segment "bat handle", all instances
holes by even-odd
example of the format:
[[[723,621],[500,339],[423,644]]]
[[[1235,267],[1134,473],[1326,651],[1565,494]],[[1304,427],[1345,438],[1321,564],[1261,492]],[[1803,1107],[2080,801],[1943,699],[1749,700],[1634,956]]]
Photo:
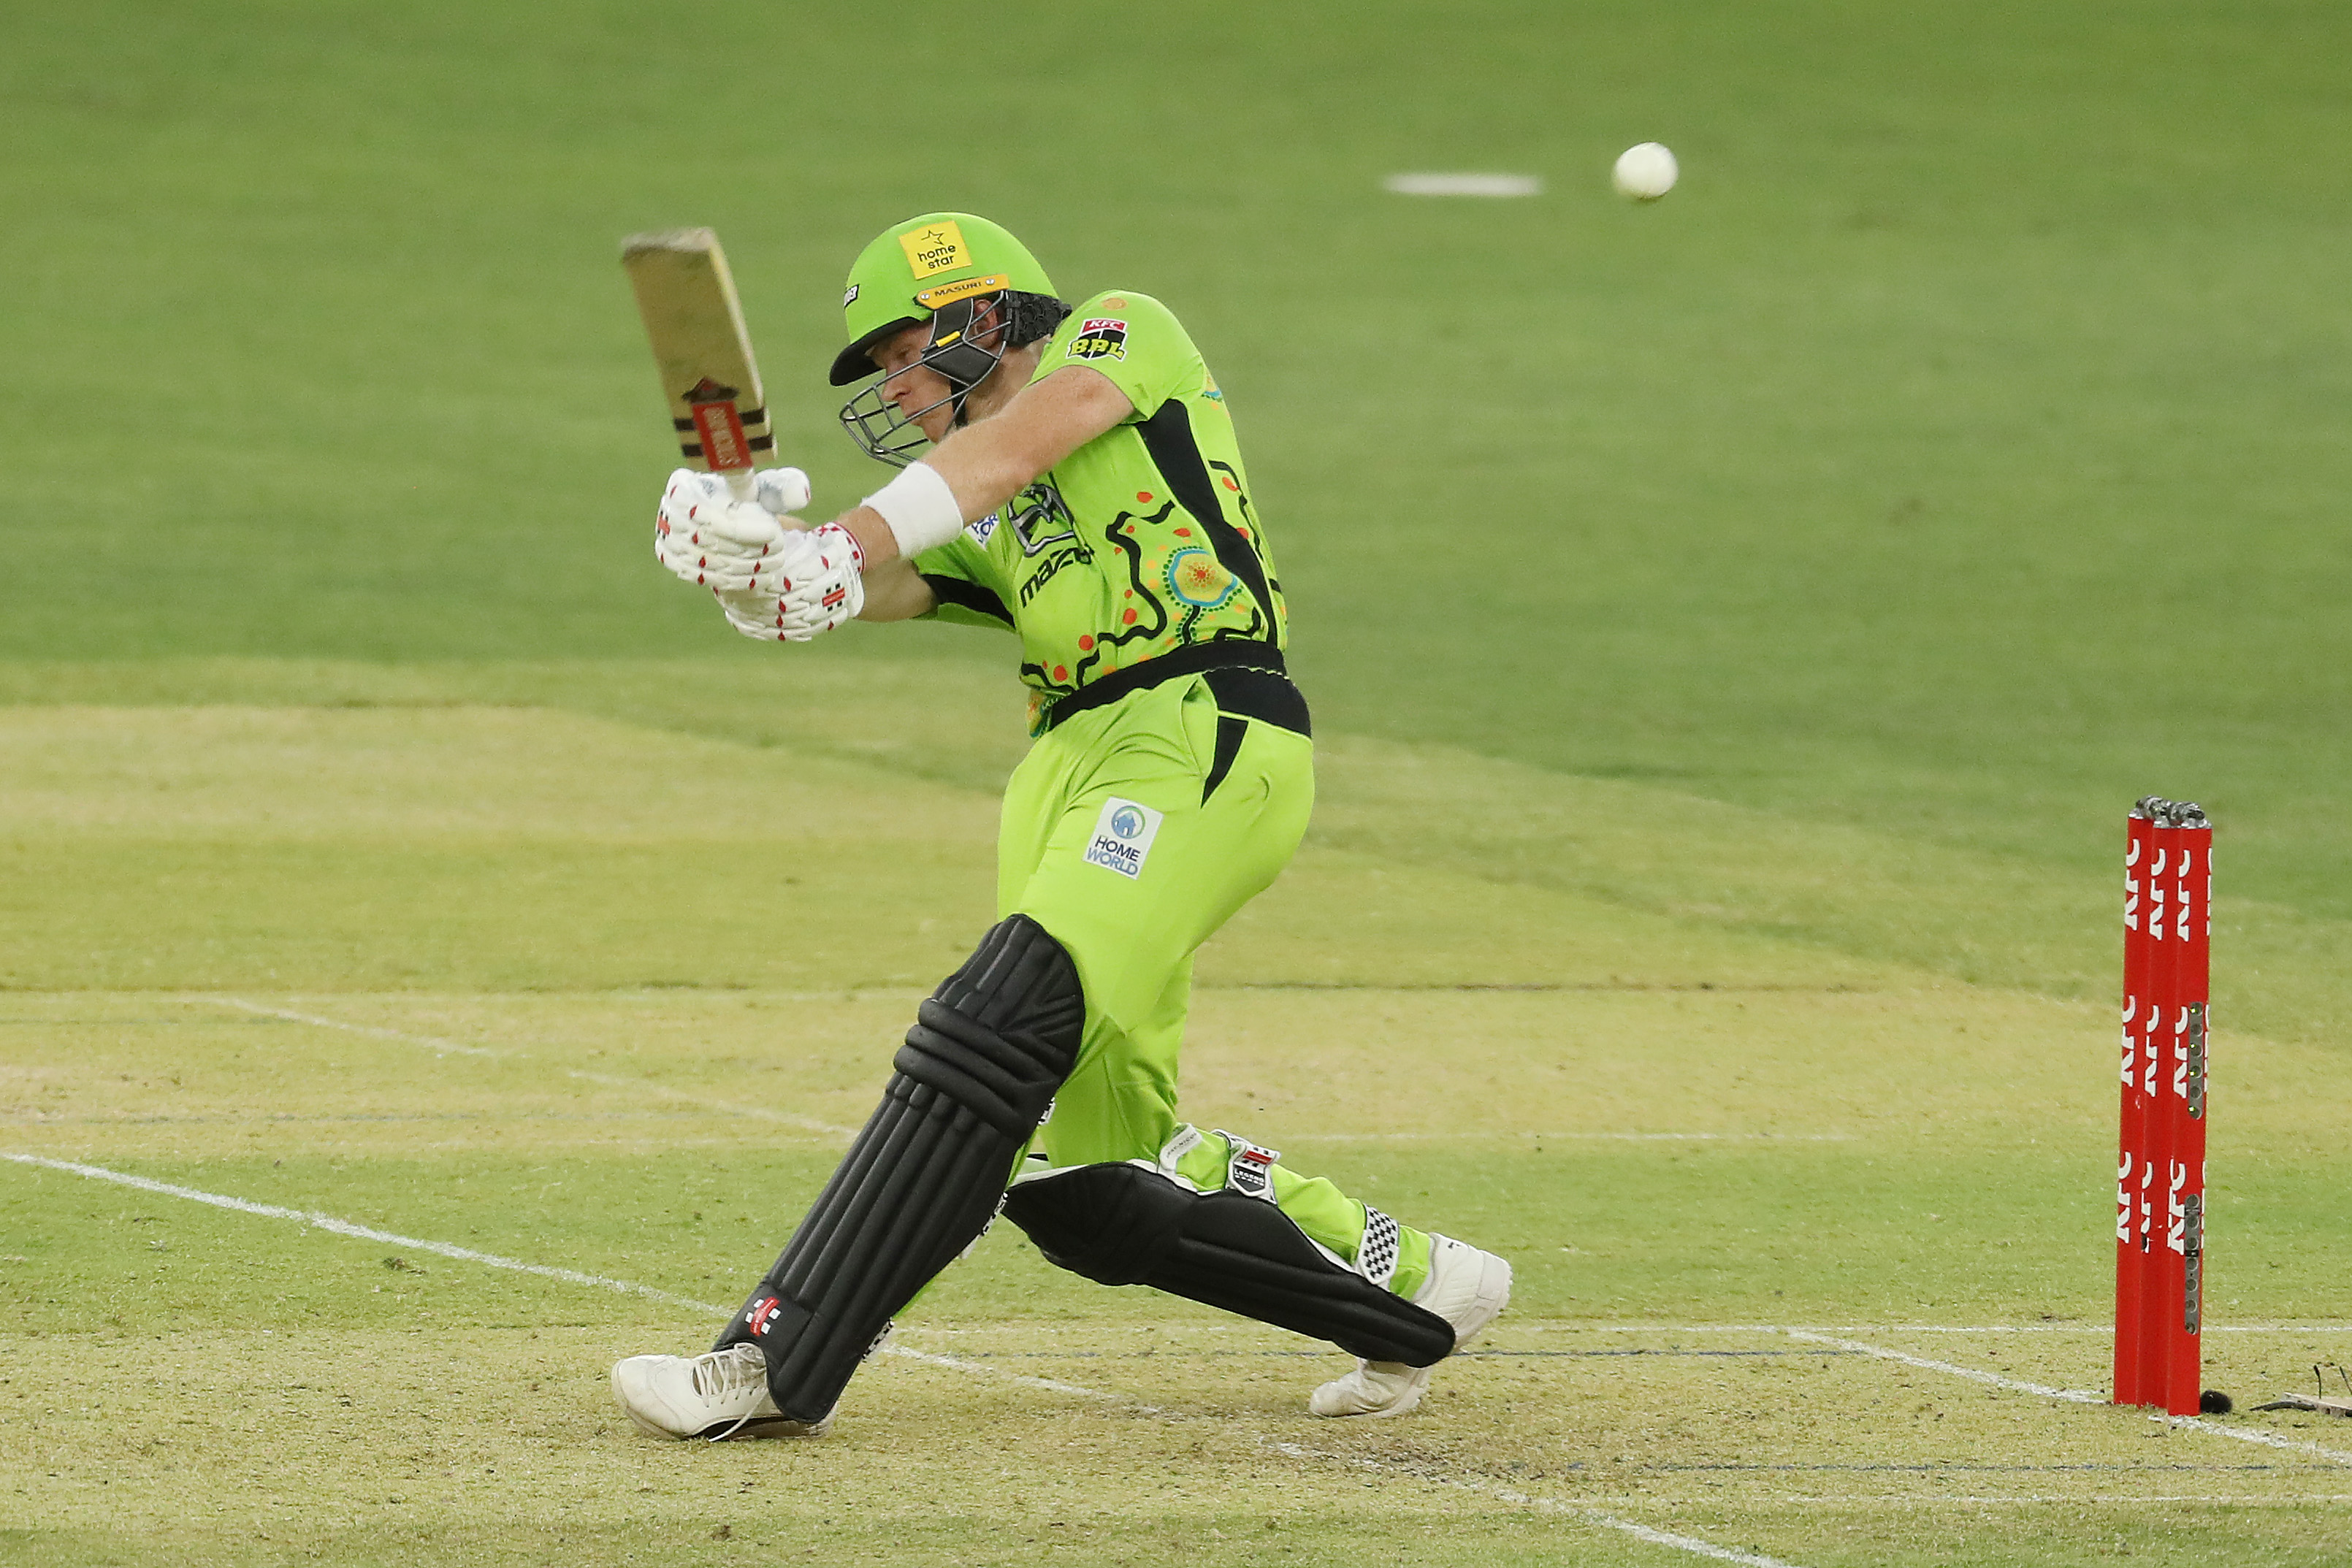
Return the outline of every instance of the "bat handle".
[[[746,468],[719,471],[737,501],[756,504],[755,481],[755,469]]]

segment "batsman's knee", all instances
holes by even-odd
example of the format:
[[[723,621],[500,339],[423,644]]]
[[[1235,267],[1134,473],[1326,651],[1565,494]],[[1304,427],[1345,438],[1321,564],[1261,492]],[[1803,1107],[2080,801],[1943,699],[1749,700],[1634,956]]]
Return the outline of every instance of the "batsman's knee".
[[[1085,1023],[1085,999],[1075,965],[1060,943],[1032,918],[1017,914],[990,929],[971,959],[920,1004],[917,1021],[893,1061],[898,1073],[930,1086],[1011,1137],[1026,1140],[1075,1063]]]
[[[766,1361],[771,1395],[790,1419],[814,1422],[826,1418],[852,1373],[901,1306],[981,1234],[998,1206],[1007,1172],[1076,1059],[1083,1033],[1084,998],[1076,967],[1058,941],[1034,920],[1017,915],[992,928],[971,957],[922,1003],[880,1103],[778,1260],[719,1343],[757,1343]]]

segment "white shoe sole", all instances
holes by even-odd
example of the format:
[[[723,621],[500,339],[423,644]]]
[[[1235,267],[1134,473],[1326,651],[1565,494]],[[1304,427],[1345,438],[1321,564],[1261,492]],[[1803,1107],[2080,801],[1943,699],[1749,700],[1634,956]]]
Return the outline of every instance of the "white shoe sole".
[[[779,1416],[753,1418],[738,1425],[721,1422],[697,1433],[684,1434],[673,1432],[644,1417],[633,1410],[625,1410],[631,1423],[650,1437],[671,1441],[711,1441],[769,1438],[823,1437],[830,1430],[832,1417],[814,1425]]]

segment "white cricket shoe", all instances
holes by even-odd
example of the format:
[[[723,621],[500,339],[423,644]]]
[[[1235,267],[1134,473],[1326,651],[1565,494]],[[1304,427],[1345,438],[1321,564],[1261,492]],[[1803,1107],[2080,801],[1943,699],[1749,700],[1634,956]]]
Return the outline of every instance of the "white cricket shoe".
[[[635,1426],[653,1436],[679,1439],[822,1437],[833,1420],[832,1413],[814,1424],[785,1418],[768,1392],[764,1356],[755,1344],[740,1343],[690,1358],[669,1355],[638,1355],[617,1362],[611,1374],[614,1396]]]
[[[1441,1235],[1431,1235],[1431,1271],[1412,1301],[1454,1326],[1456,1351],[1466,1345],[1507,1305],[1513,1271],[1504,1259]],[[1412,1411],[1422,1400],[1433,1368],[1359,1359],[1355,1371],[1316,1389],[1308,1407],[1318,1416],[1396,1416]]]

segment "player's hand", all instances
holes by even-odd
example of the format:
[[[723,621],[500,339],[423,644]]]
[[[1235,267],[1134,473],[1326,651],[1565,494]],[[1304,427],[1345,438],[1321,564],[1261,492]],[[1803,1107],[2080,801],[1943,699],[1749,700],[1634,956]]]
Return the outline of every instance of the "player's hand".
[[[782,591],[782,580],[808,568],[810,557],[803,529],[789,528],[765,506],[738,501],[722,477],[683,468],[673,471],[656,512],[656,554],[664,565],[683,580],[717,590]],[[796,498],[806,505],[807,481],[794,470],[771,470],[761,476],[764,490],[780,502]]]
[[[790,517],[808,507],[813,495],[811,484],[805,473],[796,468],[782,467],[757,471],[754,476],[754,498],[760,506],[780,518]]]
[[[814,551],[775,588],[713,589],[730,622],[740,633],[757,640],[805,642],[856,617],[863,608],[862,551],[853,535],[835,524],[795,535]]]

